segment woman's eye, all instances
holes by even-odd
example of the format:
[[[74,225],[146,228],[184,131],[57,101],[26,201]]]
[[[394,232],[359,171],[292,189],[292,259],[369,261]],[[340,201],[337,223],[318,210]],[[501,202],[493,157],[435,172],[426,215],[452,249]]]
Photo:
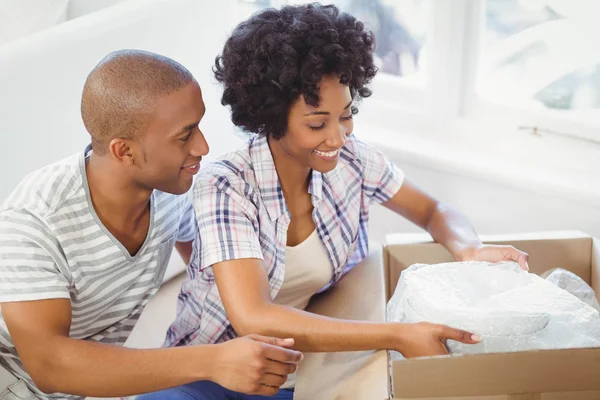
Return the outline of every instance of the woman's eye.
[[[323,123],[319,126],[310,126],[309,124],[309,128],[312,130],[319,130],[323,129],[326,125],[327,124]]]

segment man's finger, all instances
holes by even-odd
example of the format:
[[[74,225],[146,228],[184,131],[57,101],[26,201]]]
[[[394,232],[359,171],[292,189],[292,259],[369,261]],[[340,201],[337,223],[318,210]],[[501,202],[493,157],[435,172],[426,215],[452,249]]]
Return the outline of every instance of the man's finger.
[[[267,373],[280,376],[285,377],[290,374],[295,372],[297,369],[297,363],[288,363],[270,360],[268,360],[265,370]]]
[[[273,387],[277,387],[278,388],[282,385],[287,381],[287,375],[284,376],[271,374],[267,373],[263,377],[261,381],[261,384]]]
[[[268,337],[260,335],[254,334],[246,336],[254,340],[265,343],[275,346],[286,347],[288,348],[294,345],[294,338],[289,338],[283,339],[272,337]]]
[[[287,348],[291,348],[295,343],[295,341],[293,338],[289,338],[283,339],[276,338],[274,345]]]
[[[297,363],[301,361],[304,357],[302,353],[298,351],[270,345],[265,345],[265,354],[268,359],[275,361],[286,363]]]
[[[279,391],[279,387],[275,387],[261,384],[259,390],[254,394],[265,396],[272,396],[276,395]]]

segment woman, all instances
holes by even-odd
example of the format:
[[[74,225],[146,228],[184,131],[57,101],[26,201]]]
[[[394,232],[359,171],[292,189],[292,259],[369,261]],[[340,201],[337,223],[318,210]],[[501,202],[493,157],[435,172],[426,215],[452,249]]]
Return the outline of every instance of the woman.
[[[260,11],[236,28],[216,61],[215,76],[224,85],[223,104],[230,106],[233,122],[254,135],[242,149],[224,156],[201,171],[194,190],[194,201],[199,233],[186,282],[179,297],[177,316],[166,337],[169,346],[220,342],[251,333],[295,339],[295,348],[307,352],[327,352],[384,349],[394,349],[408,357],[445,354],[444,340],[451,339],[475,344],[480,339],[470,333],[434,324],[401,324],[348,321],[322,317],[304,311],[312,295],[333,285],[368,254],[367,226],[370,204],[380,203],[425,229],[458,260],[516,260],[526,269],[527,255],[511,247],[483,245],[465,217],[424,193],[380,152],[352,135],[357,101],[372,94],[366,86],[377,73],[373,60],[374,39],[353,16],[339,12],[336,7],[313,4]],[[266,385],[279,387],[285,378],[279,377]],[[293,392],[284,390],[278,395],[290,399]],[[221,396],[196,398],[228,398],[223,389]],[[198,385],[197,394],[207,390]]]

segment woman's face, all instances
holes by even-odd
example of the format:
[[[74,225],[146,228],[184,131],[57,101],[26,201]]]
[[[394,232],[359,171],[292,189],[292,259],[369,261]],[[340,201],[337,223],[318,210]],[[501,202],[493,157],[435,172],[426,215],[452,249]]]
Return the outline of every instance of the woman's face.
[[[288,117],[287,133],[277,141],[283,151],[301,165],[323,173],[333,170],[337,164],[340,150],[347,138],[353,132],[353,124],[351,108],[352,102],[351,94],[348,86],[340,83],[338,76],[325,76],[319,84],[319,91],[320,99],[319,106],[315,108],[306,104],[303,95],[291,106]]]

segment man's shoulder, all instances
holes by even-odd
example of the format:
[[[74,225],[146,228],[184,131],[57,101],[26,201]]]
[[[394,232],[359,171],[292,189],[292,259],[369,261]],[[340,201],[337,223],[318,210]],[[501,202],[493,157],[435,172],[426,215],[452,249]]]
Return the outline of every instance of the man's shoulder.
[[[79,168],[77,155],[73,155],[64,159],[31,172],[23,179],[0,206],[0,214],[12,213],[31,214],[43,219],[66,205],[82,188],[82,177]]]
[[[191,198],[191,191],[184,194],[174,194],[158,190],[154,190],[153,195],[153,200],[155,203],[155,211],[160,214],[169,214],[174,212],[185,213],[190,206]]]

